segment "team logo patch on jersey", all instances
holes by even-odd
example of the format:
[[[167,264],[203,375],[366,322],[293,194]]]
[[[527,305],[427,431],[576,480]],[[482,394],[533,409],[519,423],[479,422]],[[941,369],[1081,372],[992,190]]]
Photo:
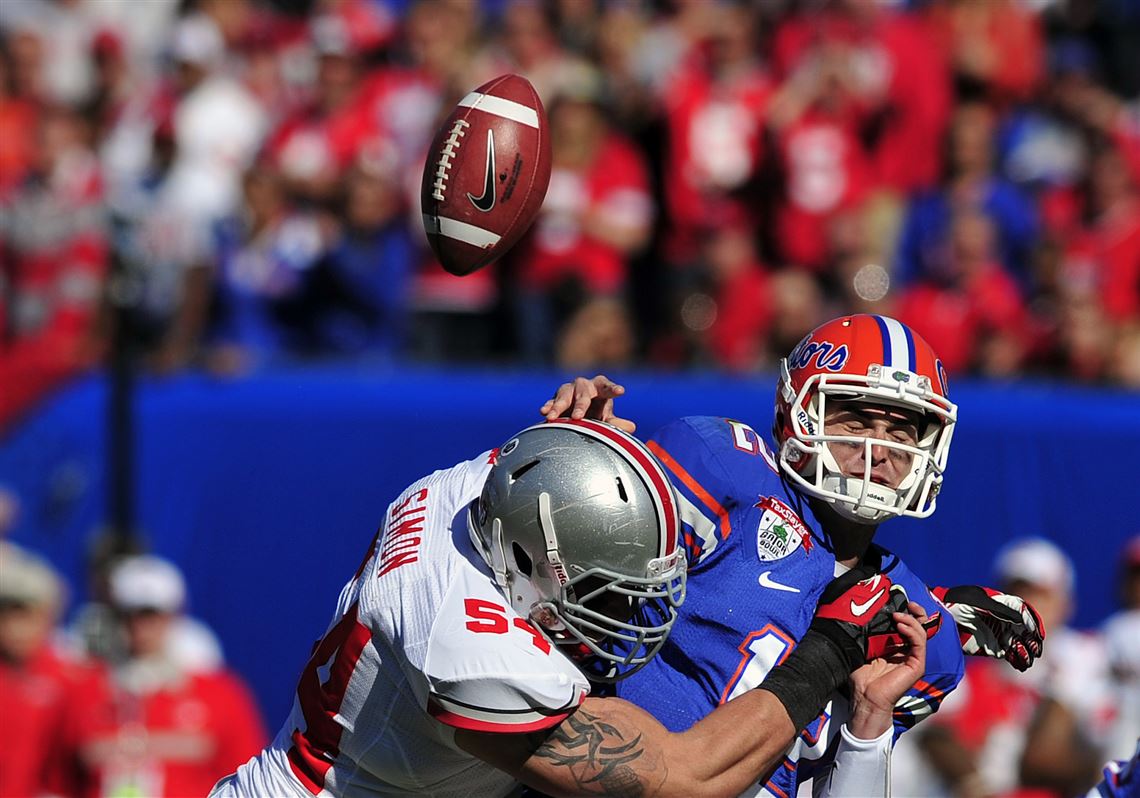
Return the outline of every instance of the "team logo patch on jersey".
[[[770,561],[783,558],[803,545],[805,552],[810,552],[812,545],[810,534],[802,521],[792,509],[778,499],[771,497],[764,497],[755,506],[764,510],[760,520],[757,535],[757,550],[760,561]]]

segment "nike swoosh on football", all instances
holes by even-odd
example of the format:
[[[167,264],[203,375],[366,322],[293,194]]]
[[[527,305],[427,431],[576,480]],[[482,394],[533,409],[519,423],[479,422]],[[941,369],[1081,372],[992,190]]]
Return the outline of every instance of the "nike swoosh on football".
[[[476,197],[469,192],[466,195],[475,208],[482,212],[488,212],[492,210],[495,204],[495,188],[494,184],[495,170],[495,151],[493,130],[487,129],[487,158],[485,172],[484,188],[481,196]]]
[[[758,581],[761,586],[777,590],[791,592],[801,592],[799,588],[777,582],[770,578],[771,571],[764,571],[759,576]]]
[[[855,602],[853,598],[851,601],[851,611],[854,616],[862,616],[879,598],[883,594],[884,590],[880,589],[877,593],[865,602],[861,603]]]

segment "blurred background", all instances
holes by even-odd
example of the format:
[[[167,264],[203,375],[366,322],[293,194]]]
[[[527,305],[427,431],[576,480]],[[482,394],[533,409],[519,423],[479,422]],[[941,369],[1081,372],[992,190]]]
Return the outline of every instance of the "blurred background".
[[[889,313],[917,329],[943,358],[961,412],[945,489],[933,519],[889,523],[879,537],[933,584],[981,582],[1020,591],[1051,608],[1049,662],[1025,676],[980,665],[927,733],[898,756],[896,795],[1076,795],[1107,756],[1126,756],[1140,733],[1140,478],[1133,463],[1140,446],[1140,2],[1129,0],[0,0],[0,537],[0,701],[22,709],[23,726],[0,722],[0,765],[0,794],[197,795],[257,749],[288,710],[297,677],[391,497],[422,474],[473,456],[538,418],[536,409],[566,377],[603,371],[628,386],[618,410],[647,434],[679,414],[725,414],[769,431],[776,363],[808,329],[841,312]],[[502,261],[467,278],[450,277],[433,261],[420,224],[419,179],[434,129],[467,91],[507,71],[527,76],[545,101],[552,129],[553,173],[543,209],[528,236]]]

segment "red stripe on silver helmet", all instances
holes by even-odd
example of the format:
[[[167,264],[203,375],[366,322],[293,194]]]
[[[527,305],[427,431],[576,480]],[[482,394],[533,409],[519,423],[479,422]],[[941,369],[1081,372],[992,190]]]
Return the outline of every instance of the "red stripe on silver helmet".
[[[674,551],[679,535],[679,517],[668,478],[660,465],[639,441],[614,427],[598,421],[582,419],[557,419],[531,428],[538,428],[548,425],[571,427],[582,433],[609,443],[620,451],[650,486],[660,527],[664,530],[659,556],[666,556]]]

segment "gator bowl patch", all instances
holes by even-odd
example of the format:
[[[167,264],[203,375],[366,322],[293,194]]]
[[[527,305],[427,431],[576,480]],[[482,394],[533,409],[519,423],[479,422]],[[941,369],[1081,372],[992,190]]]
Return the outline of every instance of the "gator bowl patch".
[[[764,511],[761,517],[757,533],[757,550],[760,561],[769,561],[781,559],[803,545],[806,552],[810,552],[812,545],[810,534],[802,521],[790,507],[774,497],[763,497],[756,506]]]

